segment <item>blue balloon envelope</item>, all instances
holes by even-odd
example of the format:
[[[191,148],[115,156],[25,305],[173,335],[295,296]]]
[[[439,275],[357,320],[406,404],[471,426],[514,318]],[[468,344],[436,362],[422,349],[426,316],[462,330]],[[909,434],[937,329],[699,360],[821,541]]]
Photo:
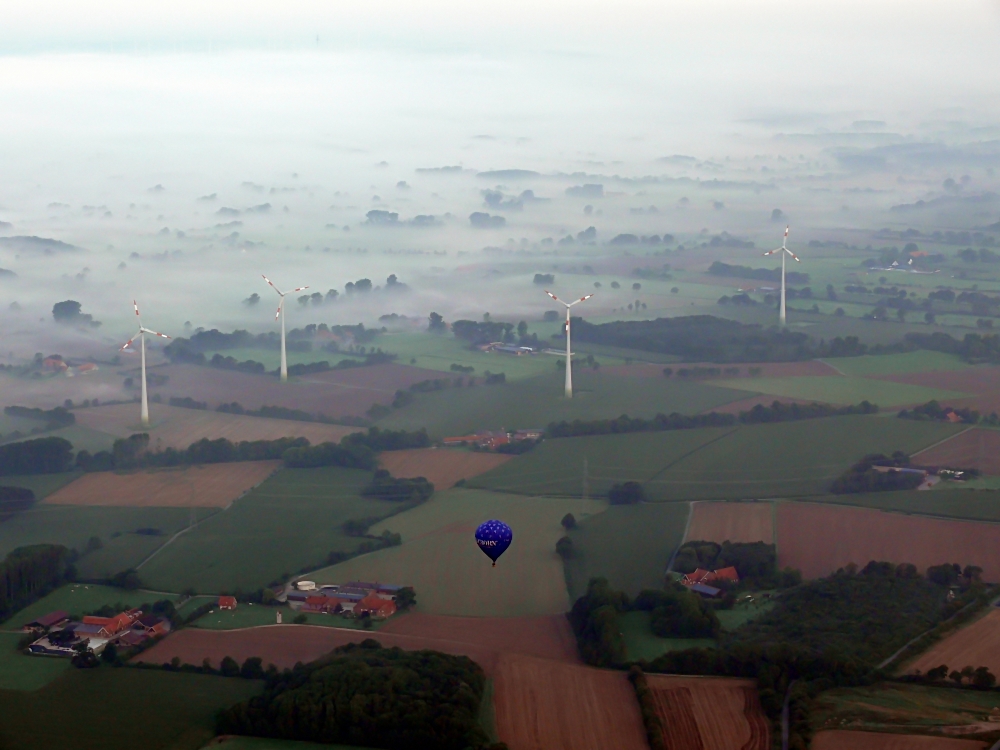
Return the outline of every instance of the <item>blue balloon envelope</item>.
[[[478,546],[493,562],[493,567],[497,566],[496,561],[507,549],[510,545],[512,540],[512,529],[500,520],[488,520],[477,528],[475,535]]]

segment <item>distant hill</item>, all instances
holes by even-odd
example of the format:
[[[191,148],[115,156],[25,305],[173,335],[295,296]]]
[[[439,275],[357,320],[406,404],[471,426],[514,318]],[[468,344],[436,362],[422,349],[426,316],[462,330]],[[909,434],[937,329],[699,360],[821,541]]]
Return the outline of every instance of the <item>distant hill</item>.
[[[14,236],[0,239],[0,248],[10,249],[15,251],[51,254],[58,252],[78,252],[84,249],[55,239],[33,236]]]

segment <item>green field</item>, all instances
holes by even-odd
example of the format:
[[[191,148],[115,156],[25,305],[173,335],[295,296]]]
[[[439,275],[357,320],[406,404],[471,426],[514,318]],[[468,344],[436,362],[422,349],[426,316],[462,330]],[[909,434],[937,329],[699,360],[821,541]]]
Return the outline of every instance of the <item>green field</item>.
[[[139,564],[152,550],[161,545],[173,534],[188,525],[190,514],[189,509],[173,508],[145,508],[51,505],[39,503],[29,510],[15,515],[0,523],[0,557],[17,547],[43,543],[61,544],[73,549],[84,550],[89,537],[98,536],[104,545],[101,550],[82,556],[76,563],[81,578],[97,578],[122,571]],[[163,536],[136,535],[135,530],[141,528],[157,528],[164,532]]]
[[[692,648],[711,648],[716,646],[716,641],[710,638],[662,638],[654,635],[650,627],[650,613],[643,611],[633,611],[619,615],[618,620],[620,629],[625,641],[627,659],[651,661],[664,653]]]
[[[909,404],[924,403],[933,399],[942,400],[962,398],[968,395],[958,392],[861,377],[819,376],[797,377],[765,377],[752,379],[754,390],[762,393],[796,399],[838,404],[855,404],[865,400],[885,408]],[[744,387],[747,381],[733,379],[714,381],[720,386],[733,388]]]
[[[398,503],[362,497],[359,490],[372,479],[370,472],[335,468],[281,470],[222,512],[216,514],[166,547],[139,570],[142,580],[152,588],[178,592],[190,587],[201,593],[218,593],[237,589],[254,590],[288,573],[323,563],[330,550],[354,551],[363,540],[346,536],[340,528],[349,519],[387,516],[401,509]]]
[[[850,729],[859,731],[929,732],[939,727],[960,725],[984,721],[994,706],[998,704],[996,693],[991,691],[965,690],[895,683],[878,683],[869,687],[837,688],[822,693],[814,701],[811,716],[813,730],[841,728],[843,723],[851,723]],[[990,733],[993,740],[996,733]]]
[[[70,665],[69,659],[35,656],[27,656],[16,648],[24,634],[2,632],[0,636],[0,696],[6,691],[34,691],[43,687],[60,676]]]
[[[829,482],[868,452],[916,451],[959,431],[961,426],[874,417],[849,416],[760,425],[545,440],[540,447],[470,481],[471,486],[517,493],[581,496],[583,484],[583,461],[586,457],[590,491],[594,495],[604,494],[613,482],[642,481],[648,501],[670,501],[692,499],[756,498],[825,495]]]
[[[210,614],[205,615],[192,623],[193,627],[216,630],[229,630],[263,626],[276,624],[276,614],[280,612],[283,619],[283,624],[290,624],[299,613],[286,606],[275,607],[240,603],[236,610],[216,610]],[[361,621],[336,615],[313,613],[304,613],[308,621],[304,624],[351,629],[364,629]],[[389,620],[373,620],[371,630],[377,630]]]
[[[820,360],[835,368],[845,376],[854,377],[878,376],[931,371],[967,369],[971,367],[956,356],[934,351],[921,350],[912,352],[884,355],[869,355],[858,357],[833,358]]]
[[[164,594],[141,590],[129,590],[94,584],[74,583],[64,585],[10,617],[0,628],[4,630],[16,630],[24,624],[53,611],[63,610],[72,615],[79,615],[97,610],[105,605],[122,604],[126,606],[138,606],[144,603],[151,603],[163,599],[175,600],[177,596],[173,594]]]
[[[810,502],[817,502],[864,507],[890,511],[958,519],[1000,522],[1000,491],[967,489],[952,483],[945,483],[947,488],[918,492],[906,491],[840,495],[810,498]]]
[[[562,562],[555,551],[556,541],[565,533],[559,522],[568,511],[580,518],[599,513],[607,506],[601,501],[514,496],[494,492],[454,489],[436,495],[425,504],[387,520],[372,528],[377,534],[383,527],[402,534],[404,543],[398,547],[382,550],[309,574],[308,578],[320,584],[358,580],[376,580],[415,587],[418,610],[435,614],[491,617],[562,614],[570,608]],[[479,551],[474,539],[475,528],[483,521],[495,518],[505,521],[513,529],[513,543],[493,569],[488,558]]]
[[[4,707],[3,720],[0,724],[0,745],[6,750],[38,750],[42,748],[72,748],[76,750],[134,750],[137,746],[149,750],[198,750],[214,735],[214,714],[218,710],[254,696],[261,691],[263,683],[259,681],[142,669],[100,667],[90,670],[67,669],[61,678],[34,692],[0,691],[0,704]]]
[[[39,501],[83,475],[75,471],[50,474],[0,476],[0,483],[4,486],[14,486],[27,488],[33,491]]]
[[[588,582],[592,577],[606,577],[613,588],[635,596],[644,588],[662,588],[666,569],[674,550],[681,543],[690,507],[688,503],[645,503],[637,505],[609,507],[606,512],[583,520],[569,535],[574,545],[574,555],[566,561],[565,576],[571,599],[574,600],[585,593]]]
[[[555,358],[549,358],[549,374],[503,385],[450,388],[432,393],[418,394],[413,404],[394,411],[378,422],[380,426],[396,429],[418,429],[425,426],[434,437],[465,434],[484,429],[545,427],[551,421],[614,418],[624,414],[634,417],[651,417],[660,412],[693,414],[747,397],[749,393],[700,383],[669,380],[665,378],[631,377],[584,370],[574,373],[574,397],[570,400],[563,398],[564,373],[554,368]]]

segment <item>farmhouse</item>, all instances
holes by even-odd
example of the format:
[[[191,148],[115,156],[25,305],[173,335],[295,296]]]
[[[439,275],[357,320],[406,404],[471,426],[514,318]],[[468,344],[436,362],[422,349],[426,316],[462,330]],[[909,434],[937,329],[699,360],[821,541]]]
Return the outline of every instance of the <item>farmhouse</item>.
[[[221,610],[235,610],[237,607],[237,602],[234,596],[220,596],[218,600],[218,605]]]
[[[380,597],[374,592],[355,604],[354,611],[355,616],[362,616],[366,614],[375,619],[385,619],[396,613],[396,604],[390,599],[385,599]]]
[[[351,581],[345,584],[328,584],[303,591],[292,588],[286,593],[286,599],[290,607],[302,612],[330,614],[340,614],[344,616],[360,616],[366,614],[377,619],[384,619],[393,615],[397,610],[394,599],[403,586],[367,581]]]
[[[545,431],[541,429],[526,429],[514,432],[500,431],[481,431],[473,434],[462,436],[446,437],[442,440],[445,445],[465,445],[470,444],[489,449],[519,441],[540,439]]]
[[[22,626],[22,631],[27,632],[34,632],[47,630],[63,623],[67,621],[69,616],[67,612],[61,610],[57,610],[42,616],[33,621]]]
[[[699,568],[692,572],[683,576],[681,582],[684,586],[704,585],[714,583],[734,584],[739,582],[740,579],[735,567],[731,566],[719,570],[711,571]]]

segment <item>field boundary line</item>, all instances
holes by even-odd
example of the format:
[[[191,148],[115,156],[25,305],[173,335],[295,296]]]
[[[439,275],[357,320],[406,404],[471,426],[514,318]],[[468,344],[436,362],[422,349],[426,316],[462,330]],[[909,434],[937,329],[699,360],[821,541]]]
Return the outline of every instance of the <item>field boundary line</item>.
[[[1000,518],[992,519],[974,518],[952,515],[944,515],[925,512],[920,512],[903,509],[897,509],[883,508],[830,501],[830,502],[812,500],[807,498],[827,496],[813,495],[815,496],[800,496],[805,499],[796,499],[784,498],[783,502],[808,504],[860,509],[914,517],[955,522],[964,522],[976,524],[988,524],[995,525],[1000,524]]]
[[[936,442],[931,445],[924,448],[917,452],[912,454],[911,458],[915,458],[921,454],[971,431],[976,428],[974,426],[970,426],[961,431]]]
[[[669,575],[672,569],[677,554],[681,546],[685,545],[694,513],[694,506],[697,501],[688,501],[688,513],[685,528],[679,544],[675,548],[672,554],[665,571],[665,576]]]
[[[730,430],[702,444],[683,454],[667,464],[643,481],[643,484],[647,484],[653,481],[660,475],[675,465],[701,450],[725,438],[730,436],[741,429],[741,426],[737,425]]]
[[[829,367],[841,376],[846,377],[853,377],[848,375],[834,365],[830,363],[824,359],[816,359],[815,361],[819,362]]]

